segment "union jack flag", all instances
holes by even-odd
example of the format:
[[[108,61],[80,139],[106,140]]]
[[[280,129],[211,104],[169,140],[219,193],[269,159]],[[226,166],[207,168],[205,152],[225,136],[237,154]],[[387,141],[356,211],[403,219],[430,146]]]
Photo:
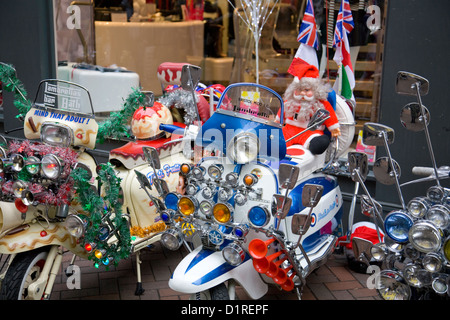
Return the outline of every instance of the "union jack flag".
[[[344,29],[345,29],[346,33],[350,33],[353,29],[354,28],[354,24],[350,7],[348,0],[342,0],[339,12],[337,18],[337,19],[333,43],[333,47],[335,47],[342,41]]]
[[[300,27],[299,34],[296,41],[303,43],[312,47],[318,50],[318,40],[317,31],[312,0],[308,0],[301,26]]]

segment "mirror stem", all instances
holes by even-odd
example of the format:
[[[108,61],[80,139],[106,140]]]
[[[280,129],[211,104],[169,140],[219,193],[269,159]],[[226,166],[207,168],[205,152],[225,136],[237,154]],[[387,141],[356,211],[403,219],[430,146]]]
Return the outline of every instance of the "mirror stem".
[[[420,108],[421,115],[424,120],[424,123],[426,139],[433,167],[435,174],[437,186],[441,186],[440,184],[438,172],[433,150],[432,147],[431,141],[427,124],[426,125],[426,120],[424,110],[422,103],[420,92],[420,84],[421,83],[417,82],[414,86],[416,90],[417,99],[419,104]]]
[[[362,187],[365,194],[367,195],[370,202],[376,215],[376,218],[374,215],[374,224],[375,224],[379,242],[382,242],[378,224],[376,220],[377,217],[380,221],[383,221],[381,214],[375,204],[366,186],[365,185],[363,180],[360,174],[358,169],[354,169],[353,171],[353,175],[354,175],[357,181]]]
[[[386,131],[382,131],[384,145],[388,156],[390,166],[391,166],[395,179],[395,183],[398,194],[403,210],[406,210],[406,206],[404,201],[399,182],[398,177],[398,173],[394,165],[393,158],[392,158],[388,144]]]

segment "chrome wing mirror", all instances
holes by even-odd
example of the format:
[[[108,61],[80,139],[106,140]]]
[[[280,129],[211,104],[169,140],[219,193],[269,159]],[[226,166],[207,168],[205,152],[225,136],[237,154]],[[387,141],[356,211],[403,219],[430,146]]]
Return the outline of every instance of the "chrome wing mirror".
[[[409,95],[416,95],[419,89],[419,94],[423,96],[428,94],[429,88],[429,81],[426,79],[416,74],[404,71],[400,71],[397,73],[396,86],[396,91],[398,94]]]
[[[289,190],[292,190],[295,186],[297,182],[299,174],[299,167],[289,164],[282,163],[279,167],[278,175],[280,186],[286,190],[285,195],[277,194],[273,194],[272,205],[272,215],[281,220],[285,218],[289,212],[292,204],[292,199],[288,197]],[[277,223],[277,231],[279,228],[281,223]]]
[[[303,188],[302,195],[302,203],[304,207],[311,208],[307,214],[303,213],[293,215],[291,230],[293,234],[300,235],[296,247],[298,247],[300,243],[302,237],[308,230],[310,226],[313,208],[317,205],[321,198],[323,193],[323,185],[306,184]]]

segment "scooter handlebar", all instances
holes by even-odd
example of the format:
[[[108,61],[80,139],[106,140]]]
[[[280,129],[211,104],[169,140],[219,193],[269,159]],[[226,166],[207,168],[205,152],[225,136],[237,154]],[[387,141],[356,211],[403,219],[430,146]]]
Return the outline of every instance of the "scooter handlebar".
[[[177,130],[181,130],[185,131],[183,130],[185,129],[178,126],[170,124],[160,124],[159,129],[166,132],[171,133],[172,133]]]
[[[431,167],[424,167],[416,166],[412,168],[412,172],[414,175],[423,176],[430,176],[435,174],[434,169]],[[438,173],[440,177],[441,175],[445,176],[446,174],[450,176],[450,171],[448,170],[446,170],[438,169]]]

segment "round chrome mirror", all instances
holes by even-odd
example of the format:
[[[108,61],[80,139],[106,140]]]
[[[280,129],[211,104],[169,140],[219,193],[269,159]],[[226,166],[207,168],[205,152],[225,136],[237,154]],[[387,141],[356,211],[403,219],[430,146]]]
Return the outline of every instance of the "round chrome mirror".
[[[396,173],[399,179],[401,174],[401,173],[399,164],[394,160],[392,160],[393,166],[395,168],[392,168],[388,157],[381,157],[375,161],[373,168],[373,172],[377,181],[385,185],[391,185],[396,182],[395,175]]]
[[[412,102],[403,107],[401,111],[400,118],[401,124],[408,130],[416,132],[421,131],[425,129],[425,123],[427,127],[430,122],[430,114],[427,108],[423,105],[423,111],[424,115],[422,116],[420,105],[416,102]]]

